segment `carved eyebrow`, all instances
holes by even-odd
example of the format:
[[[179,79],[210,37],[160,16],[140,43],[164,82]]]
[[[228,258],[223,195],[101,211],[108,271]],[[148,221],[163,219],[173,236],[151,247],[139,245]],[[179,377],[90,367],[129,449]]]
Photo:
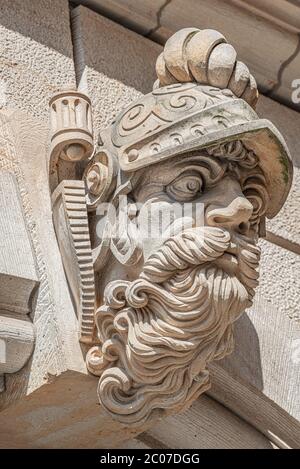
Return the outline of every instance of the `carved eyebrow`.
[[[184,154],[178,155],[173,159],[166,160],[163,164],[153,175],[148,173],[149,169],[151,172],[151,166],[143,170],[143,174],[141,176],[140,182],[144,187],[154,183],[166,186],[170,184],[182,174],[193,171],[198,173],[205,171],[207,175],[211,180],[210,183],[216,183],[225,174],[227,166],[227,162],[216,157],[206,154],[192,153],[194,154]],[[171,162],[173,167],[169,168],[170,162]],[[155,165],[153,165],[153,169],[155,169]]]
[[[193,170],[198,171],[202,168],[208,170],[210,176],[212,180],[217,180],[225,174],[227,166],[226,160],[222,160],[213,156],[209,155],[201,154],[197,154],[195,155],[189,155],[185,156],[181,159],[176,161],[174,166],[177,167],[183,166],[183,172],[185,170],[189,171]]]

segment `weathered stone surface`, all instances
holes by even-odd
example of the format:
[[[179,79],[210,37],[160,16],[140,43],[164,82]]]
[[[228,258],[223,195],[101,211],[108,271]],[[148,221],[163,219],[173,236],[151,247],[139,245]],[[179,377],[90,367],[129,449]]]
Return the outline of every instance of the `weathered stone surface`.
[[[248,381],[244,382],[237,376],[233,376],[225,370],[217,363],[211,365],[212,385],[209,395],[259,430],[261,432],[277,446],[281,448],[299,448],[300,442],[299,421],[290,415],[262,393],[258,392],[257,388],[250,385]]]
[[[9,276],[19,277],[37,282],[37,277],[35,265],[35,260],[32,254],[31,242],[27,230],[20,202],[20,197],[15,177],[12,173],[0,170],[0,237],[1,241],[0,248],[0,275],[5,274]],[[12,296],[12,291],[9,292]]]
[[[27,315],[34,309],[34,296],[38,281],[35,265],[35,260],[28,232],[20,201],[20,194],[16,182],[15,175],[9,172],[2,171],[0,166],[0,375],[4,373],[14,373],[20,370],[27,361],[31,354],[34,346],[34,328]],[[2,145],[1,152],[7,151],[7,158],[13,157],[13,150],[6,140],[6,144]],[[5,125],[0,125],[0,135],[4,142],[6,134]]]
[[[117,0],[110,0],[108,3],[107,0],[75,0],[74,3],[83,5],[93,9],[102,15],[106,16],[114,21],[118,22],[129,28],[133,28],[137,32],[142,35],[146,35],[156,28],[158,23],[157,16],[157,12],[165,5],[165,0],[152,0],[151,3],[143,5],[143,11],[140,10],[140,3],[138,3],[134,0],[128,0],[121,3]],[[130,10],[130,16],[128,13]]]
[[[38,122],[27,120],[24,116],[16,114],[13,119],[25,147],[26,159],[20,163],[23,195],[28,200],[32,217],[29,224],[35,250],[41,283],[36,313],[34,319],[38,334],[38,345],[29,369],[8,383],[11,396],[2,401],[3,407],[10,403],[19,395],[31,392],[49,379],[49,374],[58,374],[67,369],[73,369],[85,372],[82,354],[77,339],[77,322],[63,270],[51,220],[51,207],[47,184],[47,176],[45,160],[41,155],[45,155],[46,132]],[[133,34],[81,7],[73,11],[74,44],[75,48],[77,78],[81,89],[90,93],[95,107],[96,131],[109,123],[125,104],[151,89],[153,80],[154,62],[160,47],[142,39]],[[267,431],[278,430],[274,417],[283,415],[279,412],[286,408],[287,416],[278,434],[282,436],[289,423],[291,427],[286,430],[291,445],[296,444],[295,426],[288,414],[298,416],[298,408],[291,390],[298,386],[298,376],[291,364],[285,365],[288,360],[287,351],[294,347],[291,341],[279,342],[277,355],[269,353],[278,338],[268,333],[268,340],[263,341],[258,351],[263,362],[260,369],[257,358],[255,371],[249,364],[244,347],[237,357],[240,364],[246,362],[244,369],[242,365],[240,378],[248,391],[253,386],[261,401],[266,397],[268,403],[275,401],[276,411],[269,420],[267,413],[264,417],[264,425],[260,428],[260,419],[255,414],[252,423],[268,436]],[[82,429],[78,423],[83,421],[86,415],[88,422],[88,430],[81,441],[83,446],[89,445],[89,432],[94,432],[99,423],[91,417],[95,409],[95,402],[82,418],[82,395],[74,397],[74,405],[80,407],[80,412],[76,413],[73,408],[67,418],[76,414],[76,424],[63,422],[65,414],[62,418],[60,428],[50,425],[43,434],[31,426],[29,433],[24,436],[20,425],[20,432],[14,441],[16,446],[25,442],[29,447],[34,439],[40,446],[62,445],[66,447],[71,443],[69,437],[75,438]],[[262,445],[270,446],[268,440],[253,433],[248,425],[243,423],[233,427],[238,429],[230,442],[224,444],[246,444],[243,439],[245,434]],[[146,187],[149,181],[156,183],[165,175],[172,175],[175,168],[166,166],[162,172],[149,171],[142,187]],[[112,251],[117,261],[125,265],[123,238],[114,244]],[[271,320],[280,331],[290,334],[295,333],[290,328],[292,322],[284,315],[285,325],[276,317]],[[131,260],[140,255],[138,237],[134,231],[130,238]],[[273,376],[268,367],[275,355],[276,361],[276,370],[280,377],[286,370],[286,380],[293,384],[290,386]],[[42,106],[36,102],[33,110],[25,103],[24,108],[44,119],[43,108],[46,95],[42,95]],[[124,273],[123,267],[118,269],[114,260],[105,273],[104,284],[111,280],[110,267],[115,271],[113,275],[118,276]],[[93,446],[98,447],[109,442],[109,434],[93,435]],[[214,80],[224,84],[219,65],[222,54],[214,63]],[[222,197],[213,195],[215,201],[224,202],[232,185],[228,184],[221,188]],[[294,318],[295,296],[292,289],[292,304],[281,304],[286,312],[290,307],[288,315]],[[51,419],[51,412],[47,410],[40,413],[42,425]],[[41,387],[33,400],[38,396],[33,405],[37,407],[40,396],[44,397],[45,387]],[[258,336],[263,337],[266,326],[261,329],[259,320],[254,329],[259,331]],[[91,388],[85,395],[91,396],[95,391],[95,381],[89,381]],[[128,164],[133,163],[137,156],[134,151],[128,154]],[[132,270],[130,281],[134,281],[139,275],[138,270]],[[243,433],[242,443],[234,441],[238,431]],[[260,381],[260,372],[268,376],[263,387]],[[249,341],[243,339],[243,335],[250,330],[246,327],[241,335],[243,343],[248,347]],[[237,373],[233,362],[230,366],[230,376]],[[59,396],[59,403],[54,413],[58,415],[63,396]],[[250,422],[247,412],[242,409],[240,414]],[[27,410],[20,410],[19,416],[21,421]],[[147,247],[144,251],[145,258],[152,253]],[[13,410],[11,408],[10,421],[15,423]],[[28,125],[33,135],[28,141]],[[73,382],[63,382],[64,389]],[[146,266],[146,277],[148,268],[152,269],[151,262]],[[175,134],[176,141],[180,143],[180,135]],[[17,98],[18,108],[24,104]],[[149,279],[156,283],[160,283],[150,275]],[[5,435],[3,441],[7,443],[9,435]],[[149,375],[145,372],[143,380],[148,379]],[[59,386],[52,395],[53,399],[57,390],[60,394]],[[13,423],[8,429],[13,434]],[[245,221],[238,220],[238,227]],[[206,445],[212,445],[213,437]],[[228,406],[236,412],[229,401]],[[258,349],[251,349],[254,355]],[[37,32],[37,40],[42,39]],[[131,215],[135,213],[131,205]],[[29,421],[33,417],[29,411]],[[244,213],[248,209],[244,204]],[[216,207],[217,211],[225,207]],[[41,218],[41,206],[44,212]],[[256,407],[252,405],[252,414]],[[282,223],[278,230],[283,230]],[[280,361],[282,355],[285,361]],[[195,376],[199,378],[196,369]],[[226,417],[231,421],[231,415]],[[133,66],[127,65],[132,61]],[[109,394],[107,401],[111,401]],[[218,397],[221,401],[220,391]]]
[[[293,447],[297,447],[300,443],[300,410],[298,389],[300,385],[299,360],[299,351],[300,331],[299,322],[293,321],[275,304],[269,304],[259,292],[259,288],[253,304],[248,312],[236,322],[235,329],[235,349],[232,355],[213,365],[212,374],[213,385],[209,393],[221,402],[228,400],[228,405],[232,410],[258,428],[270,438],[272,434],[278,437]],[[232,391],[229,376],[238,383]]]
[[[280,244],[289,248],[289,245],[284,242],[286,241],[298,244],[294,247],[300,254],[300,228],[299,224],[300,214],[300,173],[299,139],[300,117],[299,113],[266,97],[261,95],[258,101],[257,110],[259,115],[272,121],[278,128],[284,137],[290,150],[294,166],[294,181],[288,199],[278,215],[273,219],[267,221],[267,229],[273,234],[284,239],[278,241]]]
[[[248,65],[262,90],[271,92],[271,96],[299,109],[299,104],[292,103],[292,81],[298,77],[299,66],[298,41],[299,23],[298,19],[299,15],[297,5],[290,2],[263,2],[225,2],[221,0],[177,0],[165,1],[163,5],[158,5],[158,1],[147,0],[135,3],[134,8],[132,0],[115,0],[109,3],[102,0],[84,0],[85,5],[90,3],[103,12],[122,24],[128,25],[138,31],[144,32],[144,27],[153,16],[153,8],[156,13],[157,20],[156,25],[148,34],[150,38],[163,43],[175,32],[180,29],[192,25],[201,29],[212,28],[222,32],[231,44],[236,45],[240,59]],[[77,4],[84,2],[77,0]]]
[[[221,89],[229,89],[238,97],[240,97],[253,107],[255,107],[258,95],[256,82],[254,77],[250,73],[248,68],[244,63],[237,60],[237,53],[235,48],[227,42],[224,36],[220,32],[210,29],[184,28],[171,36],[165,44],[163,52],[159,57],[156,64],[156,69],[158,80],[158,86],[177,83],[194,82],[215,87]]]
[[[76,372],[67,371],[58,377],[49,376],[49,382],[14,405],[0,413],[0,448],[47,448],[51,449],[60,448],[114,448],[133,438],[139,430],[129,429],[110,419],[97,402],[96,394],[97,380],[91,376]]]
[[[249,424],[241,419],[223,406],[208,396],[201,396],[192,406],[192,407],[183,413],[166,418],[161,422],[155,425],[146,434],[156,439],[168,448],[177,449],[185,448],[198,449],[272,449],[272,445],[267,438]]]
[[[7,377],[6,384],[7,392],[1,394],[0,401],[0,408],[8,406],[20,397],[30,393],[35,389],[47,382],[49,374],[56,375],[67,369],[79,370],[85,372],[86,368],[78,340],[77,327],[77,321],[66,280],[54,230],[52,218],[50,194],[48,183],[47,152],[48,128],[37,119],[18,111],[5,112],[6,125],[11,129],[7,137],[12,139],[15,150],[10,159],[2,150],[0,160],[0,171],[9,171],[15,174],[21,197],[21,202],[34,253],[38,278],[40,283],[34,311],[32,318],[36,332],[36,344],[34,352],[29,362],[20,372]]]
[[[51,95],[60,88],[70,83],[75,85],[75,77],[72,50],[71,34],[69,24],[69,6],[67,0],[54,0],[50,2],[46,0],[17,0],[13,2],[1,2],[0,9],[0,55],[1,59],[0,68],[1,105],[18,108],[44,120],[48,121],[48,102]]]
[[[117,449],[145,449],[150,449],[155,447],[156,446],[152,447],[143,442],[138,439],[133,439],[123,443],[119,444],[117,447]]]
[[[295,243],[294,250],[300,254],[300,178],[300,170],[298,167],[294,167],[294,175],[292,188],[285,204],[277,216],[273,219],[267,222],[267,229],[273,234],[282,238],[279,242],[281,245],[289,249],[289,242]]]
[[[75,51],[76,73],[80,90],[87,93],[92,100],[92,104],[95,132],[107,126],[115,117],[119,111],[143,93],[151,91],[155,76],[155,61],[161,49],[160,46],[122,27],[84,7],[80,6],[72,10],[72,19]]]
[[[163,41],[177,30],[191,24],[201,29],[212,28],[221,31],[230,43],[236,46],[239,56],[249,67],[263,92],[272,91],[272,96],[283,100],[291,105],[296,105],[291,101],[292,91],[291,83],[293,79],[298,78],[299,62],[299,53],[286,66],[280,82],[278,78],[281,64],[293,57],[298,46],[298,36],[281,25],[276,24],[261,16],[258,22],[257,17],[245,9],[233,2],[225,2],[221,0],[213,0],[209,2],[205,0],[174,0],[168,2],[161,13],[159,27],[151,37]],[[274,42],[278,45],[274,49]],[[231,19],[234,18],[234,27]]]
[[[294,165],[300,168],[300,156],[298,148],[299,144],[300,113],[284,105],[279,103],[268,97],[261,94],[258,101],[256,111],[261,118],[265,118],[271,120],[281,132],[285,139],[290,150]]]
[[[257,289],[253,305],[235,324],[235,346],[233,354],[211,366],[212,380],[212,388],[208,393],[261,431],[270,439],[281,447],[283,442],[292,447],[298,447],[300,443],[300,419],[299,390],[300,384],[299,361],[299,351],[300,335],[298,298],[299,256],[282,248],[261,240],[262,256],[260,264],[260,283]]]
[[[281,312],[281,314],[291,319],[300,320],[299,302],[300,280],[299,271],[300,273],[300,256],[286,249],[263,240],[261,240],[260,244],[262,252],[262,257],[260,265],[260,283],[257,291],[260,297],[264,298],[271,308],[275,308]]]

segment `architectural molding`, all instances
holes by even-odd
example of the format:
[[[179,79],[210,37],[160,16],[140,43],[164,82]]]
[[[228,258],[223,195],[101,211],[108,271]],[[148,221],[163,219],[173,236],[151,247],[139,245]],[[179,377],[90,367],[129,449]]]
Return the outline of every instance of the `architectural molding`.
[[[35,302],[35,295],[38,284],[33,253],[20,200],[20,195],[15,176],[11,172],[3,171],[0,166],[0,295],[0,374],[2,378],[1,391],[5,390],[4,374],[17,373],[26,363],[34,350],[35,336],[33,325],[28,315],[33,311]]]
[[[293,0],[254,0],[250,2],[245,0],[214,0],[210,3],[206,0],[173,0],[165,2],[160,1],[146,0],[137,4],[134,0],[113,0],[108,3],[106,0],[75,0],[74,3],[88,7],[118,23],[162,45],[178,30],[191,23],[202,30],[208,29],[212,25],[223,33],[230,43],[238,43],[240,59],[251,67],[252,72],[255,76],[258,84],[259,90],[276,100],[298,111],[300,106],[293,98],[292,82],[298,78],[300,63],[299,47],[300,13],[299,5]],[[232,18],[234,18],[234,29],[232,25]]]

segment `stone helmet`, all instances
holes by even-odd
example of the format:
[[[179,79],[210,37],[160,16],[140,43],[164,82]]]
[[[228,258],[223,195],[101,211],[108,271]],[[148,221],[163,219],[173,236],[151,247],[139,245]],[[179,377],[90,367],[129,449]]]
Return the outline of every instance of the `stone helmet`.
[[[98,162],[106,167],[106,185],[98,186],[98,194],[91,203],[99,200],[99,194],[112,194],[116,187],[116,176],[121,174],[121,180],[129,181],[136,171],[178,155],[184,156],[187,152],[213,147],[228,142],[241,141],[245,147],[256,154],[265,177],[269,194],[269,202],[266,212],[268,218],[274,217],[282,206],[288,194],[292,179],[292,166],[289,151],[281,134],[269,120],[259,118],[254,109],[258,98],[258,94],[256,82],[245,64],[237,60],[236,51],[219,32],[212,30],[201,30],[193,28],[186,28],[174,34],[166,43],[163,51],[157,59],[156,68],[158,79],[155,83],[153,91],[133,103],[122,112],[108,129],[101,132]]]

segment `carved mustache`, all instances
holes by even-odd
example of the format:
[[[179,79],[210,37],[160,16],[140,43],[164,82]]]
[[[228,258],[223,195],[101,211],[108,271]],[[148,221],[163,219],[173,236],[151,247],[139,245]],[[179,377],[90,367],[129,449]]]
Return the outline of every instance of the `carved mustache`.
[[[257,269],[260,256],[260,249],[248,238],[236,235],[231,235],[227,230],[214,227],[198,227],[187,229],[177,235],[166,240],[155,253],[150,256],[145,263],[142,271],[139,277],[151,282],[162,283],[170,278],[179,270],[183,270],[192,266],[201,265],[206,263],[215,262],[226,253],[233,255],[237,258],[239,268],[236,275],[246,287],[248,292],[252,297],[254,290],[258,283],[258,274]]]

